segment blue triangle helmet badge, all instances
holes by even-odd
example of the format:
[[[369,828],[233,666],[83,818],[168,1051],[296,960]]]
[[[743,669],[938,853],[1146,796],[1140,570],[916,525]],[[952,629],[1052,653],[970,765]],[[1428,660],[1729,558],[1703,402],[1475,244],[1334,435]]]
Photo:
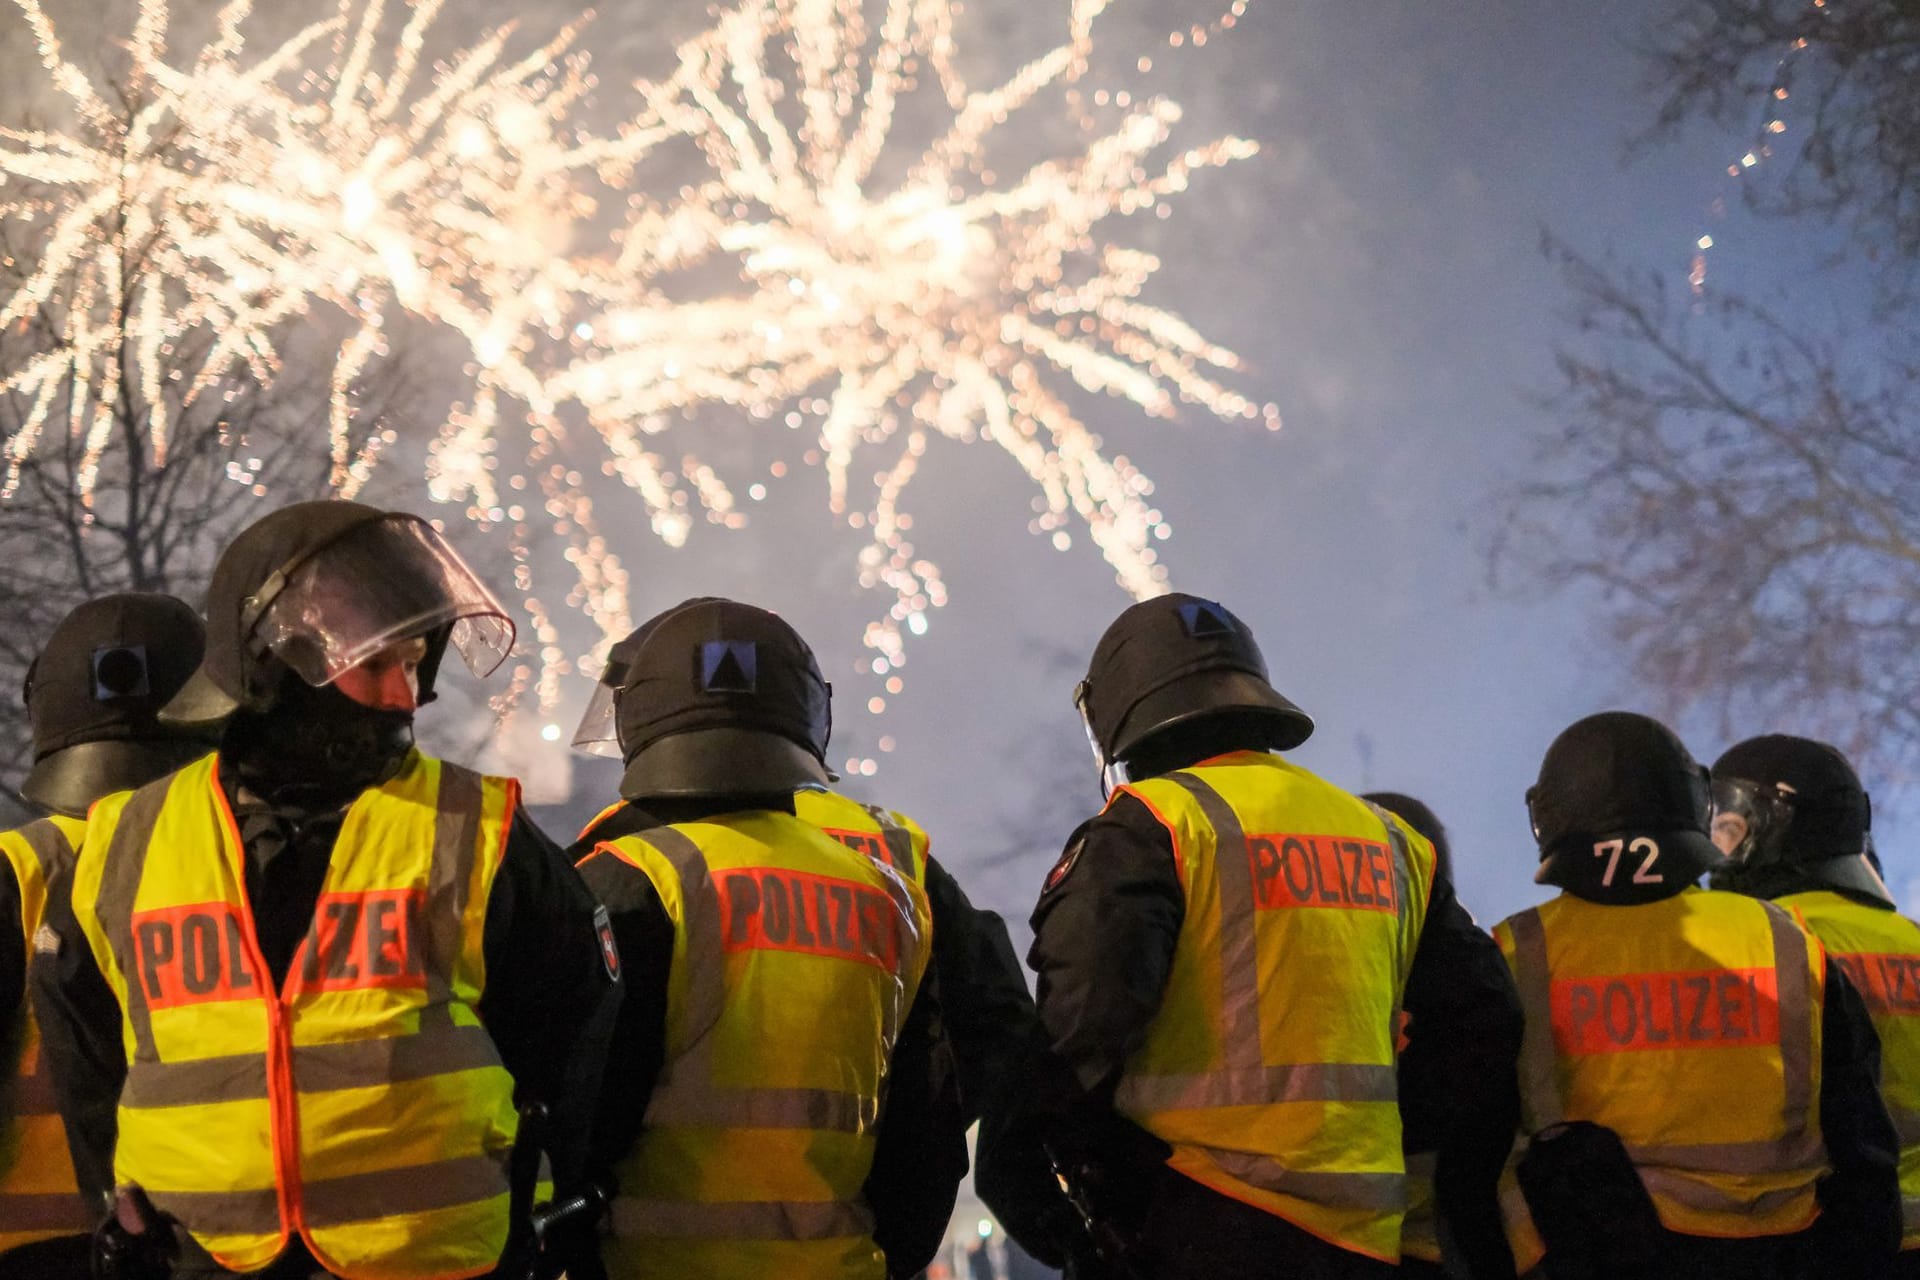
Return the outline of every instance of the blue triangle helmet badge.
[[[1188,636],[1196,639],[1232,635],[1237,630],[1221,606],[1208,602],[1195,601],[1178,605],[1178,612]]]

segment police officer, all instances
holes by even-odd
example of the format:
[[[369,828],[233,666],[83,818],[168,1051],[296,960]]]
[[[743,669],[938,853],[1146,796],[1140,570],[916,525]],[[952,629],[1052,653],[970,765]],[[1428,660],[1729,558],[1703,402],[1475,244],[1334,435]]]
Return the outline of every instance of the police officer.
[[[873,1278],[916,1273],[936,1252],[966,1159],[957,1128],[941,1122],[938,1009],[926,982],[931,913],[913,878],[832,838],[794,814],[796,789],[824,784],[830,692],[802,639],[772,613],[728,601],[700,598],[656,616],[625,642],[576,740],[592,743],[610,726],[627,768],[619,790],[629,809],[602,820],[632,834],[597,831],[580,871],[611,911],[613,932],[632,965],[595,1142],[595,1169],[615,1191],[606,1259],[614,1280],[656,1276]],[[926,1158],[887,1154],[896,1141]]]
[[[162,719],[219,728],[219,748],[168,777],[95,805],[74,874],[71,904],[33,978],[83,1190],[116,1203],[101,1260],[122,1275],[418,1278],[527,1273],[524,1218],[538,1164],[517,1140],[520,1104],[553,1107],[552,1175],[563,1193],[577,1179],[600,1055],[584,1033],[618,995],[596,934],[593,902],[571,867],[520,811],[517,784],[438,761],[413,747],[412,722],[451,647],[482,675],[504,658],[513,633],[505,612],[431,526],[417,517],[346,502],[310,502],[275,511],[245,530],[218,560],[209,593],[206,659]]]
[[[1720,858],[1710,839],[1710,778],[1668,728],[1642,715],[1610,711],[1576,722],[1550,745],[1527,801],[1542,861],[1537,880],[1563,890],[1555,899],[1505,920],[1494,932],[1517,978],[1527,1022],[1520,1072],[1527,1147],[1517,1171],[1531,1221],[1518,1220],[1523,1264],[1531,1264],[1544,1241],[1548,1276],[1835,1276],[1880,1274],[1900,1235],[1893,1132],[1876,1092],[1878,1045],[1857,994],[1790,914],[1763,901],[1695,887]]]
[[[1901,1142],[1900,1168],[1905,1220],[1897,1275],[1920,1276],[1920,1020],[1920,925],[1898,914],[1888,889],[1869,859],[1871,812],[1869,797],[1845,755],[1827,744],[1787,735],[1767,735],[1740,742],[1713,765],[1714,842],[1729,860],[1714,885],[1768,899],[1788,910],[1822,942],[1864,1000],[1881,1042],[1882,1093]]]
[[[861,803],[821,782],[811,782],[792,793],[794,814],[863,856],[879,860],[919,886],[927,896],[934,926],[929,971],[937,976],[942,1022],[955,1064],[958,1110],[934,1126],[954,1135],[939,1158],[955,1159],[963,1131],[986,1116],[977,1144],[976,1190],[991,1210],[1014,1231],[1022,1230],[1026,1216],[1046,1203],[1019,1180],[1019,1170],[1004,1176],[995,1160],[1007,1090],[1021,1088],[1020,1070],[1037,1024],[1032,998],[1001,916],[975,906],[955,879],[930,853],[930,838],[921,826],[900,812]],[[618,737],[613,708],[637,650],[636,636],[614,647],[600,680],[601,692],[574,743],[584,750],[618,755]],[[599,814],[570,852],[583,858],[599,843],[642,831],[658,822],[647,809],[622,801]],[[881,1149],[883,1169],[874,1179],[924,1187],[934,1200],[903,1216],[944,1226],[952,1211],[952,1189],[937,1179],[892,1179],[883,1164],[902,1143],[889,1143]],[[806,728],[809,750],[824,760],[831,723],[824,721]]]
[[[103,596],[76,607],[62,619],[29,669],[23,693],[33,734],[34,764],[21,786],[21,795],[48,815],[19,830],[0,834],[0,927],[21,939],[21,945],[0,949],[0,1038],[13,1052],[0,1157],[0,1277],[87,1277],[89,1234],[100,1214],[79,1192],[36,1025],[26,1001],[27,964],[50,897],[63,894],[84,832],[87,809],[99,798],[161,776],[208,749],[204,739],[159,725],[155,713],[186,681],[201,660],[205,631],[191,607],[169,595],[130,593]]]
[[[1440,1280],[1446,1273],[1442,1265],[1444,1249],[1436,1211],[1434,1182],[1437,1171],[1437,1144],[1432,1135],[1433,1126],[1444,1123],[1444,1116],[1423,1116],[1406,1104],[1421,1098],[1420,1092],[1403,1090],[1403,1147],[1408,1171],[1407,1202],[1401,1245],[1403,1274],[1427,1280]],[[1436,880],[1453,884],[1450,841],[1436,814],[1422,801],[1399,792],[1365,792],[1360,798],[1397,816],[1434,847]],[[1429,1050],[1425,1027],[1408,1026],[1398,1065],[1400,1074],[1418,1079],[1429,1070],[1420,1063]],[[1488,937],[1484,948],[1497,960],[1498,950]]]
[[[1313,721],[1269,684],[1262,654],[1243,621],[1217,602],[1174,594],[1128,608],[1102,636],[1076,697],[1112,797],[1104,810],[1073,833],[1032,916],[1039,1010],[1054,1052],[1070,1066],[1081,1100],[1044,1104],[1056,1116],[1044,1136],[1102,1241],[1103,1261],[1131,1274],[1170,1277],[1240,1275],[1389,1276],[1399,1256],[1404,1187],[1401,1109],[1422,1093],[1446,1095],[1441,1194],[1467,1259],[1484,1275],[1512,1274],[1493,1196],[1516,1110],[1511,1075],[1520,1027],[1511,982],[1440,878],[1430,843],[1405,825],[1276,754],[1305,742]],[[1395,1080],[1395,1046],[1403,1009],[1434,1045],[1428,1075]]]

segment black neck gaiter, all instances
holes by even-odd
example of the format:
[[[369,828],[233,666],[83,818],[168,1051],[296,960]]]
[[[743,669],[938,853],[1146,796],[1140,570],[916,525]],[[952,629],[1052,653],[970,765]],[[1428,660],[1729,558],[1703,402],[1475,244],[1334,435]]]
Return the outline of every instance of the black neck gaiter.
[[[395,776],[413,745],[413,712],[369,709],[330,686],[315,688],[289,673],[272,706],[265,713],[237,712],[229,722],[221,745],[221,755],[236,769],[235,781],[273,806],[312,810],[335,808],[348,803],[360,792]]]

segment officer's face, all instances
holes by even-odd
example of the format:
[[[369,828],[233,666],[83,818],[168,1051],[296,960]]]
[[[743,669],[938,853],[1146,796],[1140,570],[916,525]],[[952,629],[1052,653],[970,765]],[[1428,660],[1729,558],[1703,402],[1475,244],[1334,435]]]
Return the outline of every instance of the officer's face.
[[[1731,856],[1747,837],[1749,830],[1749,824],[1744,816],[1735,812],[1720,812],[1714,816],[1711,831],[1711,837],[1715,845],[1724,855]]]
[[[417,709],[419,689],[419,668],[427,653],[428,645],[424,637],[414,637],[386,647],[340,675],[334,683],[340,692],[367,707],[379,710],[410,711]]]

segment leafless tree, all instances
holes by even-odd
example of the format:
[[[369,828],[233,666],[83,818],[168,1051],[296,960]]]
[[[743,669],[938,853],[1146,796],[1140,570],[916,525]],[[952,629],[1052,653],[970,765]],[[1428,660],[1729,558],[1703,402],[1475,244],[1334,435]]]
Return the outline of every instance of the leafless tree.
[[[80,491],[87,442],[67,429],[67,411],[77,387],[63,388],[37,447],[20,464],[17,487],[0,501],[0,611],[9,623],[0,633],[0,785],[10,789],[31,759],[25,712],[17,694],[35,652],[61,616],[86,598],[121,590],[170,592],[198,606],[214,561],[233,533],[275,505],[327,493],[330,461],[326,425],[329,380],[324,337],[291,333],[282,371],[269,388],[240,368],[196,397],[185,394],[204,354],[194,342],[175,347],[159,380],[170,423],[171,444],[163,463],[153,455],[151,428],[156,406],[144,398],[140,376],[121,376],[111,409],[112,431],[90,492]],[[9,372],[62,343],[58,292],[45,305],[0,333],[0,387]],[[389,361],[364,386],[363,421],[378,424],[385,408],[410,396],[402,361]],[[0,297],[12,292],[32,262],[35,246],[13,227],[0,229]],[[13,440],[33,407],[25,395],[0,393],[0,438]],[[129,290],[147,265],[143,245],[116,244]],[[133,340],[123,332],[110,358],[129,361]]]
[[[1920,0],[1696,0],[1675,7],[1644,43],[1663,103],[1650,136],[1657,137],[1690,119],[1703,116],[1733,128],[1759,130],[1761,142],[1779,151],[1785,172],[1775,181],[1746,183],[1746,194],[1757,209],[1788,215],[1816,215],[1847,223],[1870,249],[1893,260],[1920,260],[1920,30]],[[1778,136],[1765,130],[1774,118],[1786,128]]]
[[[1553,248],[1577,297],[1577,338],[1560,352],[1561,391],[1546,404],[1557,426],[1545,441],[1536,478],[1520,490],[1499,550],[1549,581],[1597,583],[1614,633],[1633,657],[1638,675],[1680,707],[1712,707],[1729,728],[1771,722],[1819,731],[1858,751],[1872,744],[1883,767],[1920,754],[1920,705],[1911,696],[1920,676],[1920,373],[1907,352],[1830,339],[1812,342],[1760,307],[1730,296],[1697,303],[1683,288],[1603,270],[1557,246]]]
[[[1803,317],[1708,286],[1703,297],[1660,274],[1599,265],[1552,239],[1546,248],[1570,289],[1569,324],[1559,350],[1559,389],[1541,402],[1549,423],[1531,480],[1516,491],[1496,544],[1496,565],[1524,565],[1537,581],[1598,587],[1602,614],[1647,687],[1672,712],[1712,710],[1729,734],[1769,727],[1821,734],[1871,759],[1882,779],[1920,767],[1920,706],[1910,694],[1920,676],[1920,293],[1913,286],[1920,255],[1920,7],[1916,0],[1699,0],[1662,18],[1644,42],[1663,102],[1650,139],[1698,117],[1757,128],[1776,141],[1772,159],[1741,178],[1755,212],[1844,229],[1848,254],[1833,265],[1878,280],[1879,290],[1859,289],[1857,314],[1824,319],[1813,337]]]

